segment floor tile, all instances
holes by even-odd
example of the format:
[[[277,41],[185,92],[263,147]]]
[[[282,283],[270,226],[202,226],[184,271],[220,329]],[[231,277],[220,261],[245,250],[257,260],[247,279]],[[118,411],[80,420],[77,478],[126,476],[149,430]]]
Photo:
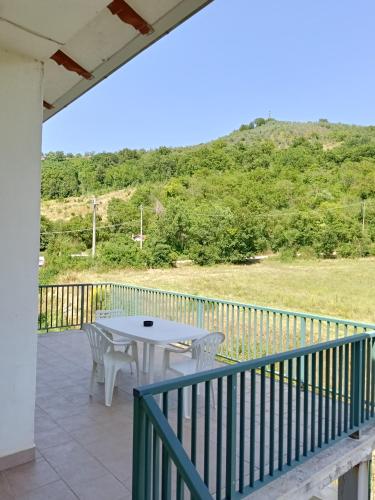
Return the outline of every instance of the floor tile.
[[[5,476],[1,471],[0,473],[0,500],[9,500],[12,498],[10,494],[10,486]]]
[[[38,449],[37,465],[11,469],[9,473],[10,481],[0,473],[0,500],[70,500],[74,499],[107,500],[131,500],[132,466],[133,404],[133,385],[135,381],[128,372],[118,378],[118,386],[114,393],[112,406],[108,409],[104,404],[104,384],[96,384],[94,398],[88,398],[88,387],[92,362],[89,344],[82,332],[52,333],[38,337],[38,356],[37,401],[35,415],[36,444]],[[176,428],[176,397],[171,394],[170,403],[170,418],[172,426]],[[204,390],[202,389],[198,402],[198,416],[204,408]],[[186,421],[184,425],[184,433],[186,440],[191,432],[191,421]],[[11,482],[17,490],[17,497],[9,496],[8,486]],[[199,417],[199,429],[203,428],[203,419]],[[216,432],[214,420],[211,427],[212,434]],[[212,409],[212,417],[215,421],[216,411]],[[225,411],[225,393],[223,411]],[[202,468],[201,459],[198,466]],[[157,350],[157,356],[162,351]]]
[[[62,427],[65,431],[69,432],[77,430],[84,429],[89,426],[96,422],[89,417],[90,416],[79,414],[73,415],[61,418],[62,419],[56,419],[56,421],[60,427]]]
[[[62,444],[69,442],[71,440],[71,436],[64,430],[55,424],[55,427],[49,429],[43,430],[37,430],[35,434],[35,441],[36,445],[40,451]]]
[[[46,459],[54,468],[59,475],[69,484],[75,483],[96,478],[107,473],[106,469],[80,445],[74,441],[45,450],[43,453]]]
[[[8,470],[3,473],[11,488],[12,493],[16,495],[20,495],[37,488],[48,484],[59,479],[58,476],[51,466],[42,458],[41,458],[31,462],[18,466]]]
[[[129,495],[129,490],[119,481],[110,474],[108,474],[88,481],[80,482],[76,484],[72,484],[72,489],[79,499],[84,500],[119,500],[123,498],[127,495]]]
[[[15,500],[77,500],[77,497],[63,481],[59,480],[44,486],[36,489],[26,494],[21,496],[17,496]],[[96,500],[93,497],[92,500]]]

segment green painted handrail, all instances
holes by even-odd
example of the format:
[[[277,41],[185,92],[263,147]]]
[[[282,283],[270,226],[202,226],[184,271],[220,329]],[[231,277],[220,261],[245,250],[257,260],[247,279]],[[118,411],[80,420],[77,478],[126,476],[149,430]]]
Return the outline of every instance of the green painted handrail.
[[[258,370],[265,366],[299,358],[315,353],[321,352],[360,341],[371,339],[375,337],[375,331],[366,333],[313,345],[278,354],[270,355],[265,357],[230,365],[225,365],[217,368],[167,380],[143,386],[138,388],[134,388],[133,393],[136,397],[142,397],[150,395],[156,395],[173,390],[202,383],[207,381],[241,373],[245,371]]]
[[[142,401],[142,405],[143,415],[137,406],[135,407],[134,418],[134,422],[138,422],[139,425],[134,427],[134,437],[135,443],[137,443],[141,433],[147,433],[146,427],[151,424],[153,428],[161,440],[170,457],[178,469],[181,477],[189,489],[194,498],[202,500],[208,500],[212,498],[206,486],[201,479],[196,469],[190,461],[186,452],[154,399],[150,396],[146,396]],[[146,476],[144,481],[139,481],[139,477],[142,466],[145,467],[145,463],[147,454],[147,445],[141,436],[142,445],[139,441],[140,446],[136,446],[133,448],[135,455],[134,459],[133,478],[136,491],[135,496],[139,499],[147,498],[148,494],[149,486]],[[146,422],[145,415],[149,421]]]
[[[115,283],[100,283],[103,285],[110,285],[121,288],[125,287],[129,289],[142,291],[159,293],[170,296],[197,300],[197,301],[220,304],[229,305],[244,308],[251,308],[260,311],[264,311],[291,316],[296,316],[302,318],[311,319],[345,325],[370,329],[375,329],[375,324],[355,321],[331,316],[327,316],[310,313],[306,313],[299,311],[295,311],[284,309],[272,308],[272,307],[221,299],[172,291],[168,290],[154,288],[144,287],[136,285]]]
[[[375,325],[356,321],[299,312],[156,289],[111,283],[43,285],[39,286],[39,331],[81,328],[83,323],[94,322],[97,309],[122,309],[125,315],[156,316],[201,327],[211,331],[223,331],[226,339],[219,352],[221,357],[238,363],[136,389],[134,395],[133,498],[171,498],[172,480],[176,480],[176,499],[183,499],[184,488],[189,490],[192,498],[209,498],[207,491],[216,490],[216,499],[240,497],[253,491],[344,436],[352,434],[366,421],[375,416],[375,354],[374,339]],[[187,395],[191,415],[189,447],[184,436],[184,405]],[[171,421],[174,405],[172,393],[177,393],[177,413],[175,423]],[[211,408],[211,389],[216,392],[217,411]],[[204,386],[204,403],[200,409],[199,384]],[[216,444],[216,450],[212,450],[213,437]],[[214,473],[211,466],[214,457],[215,462]],[[216,432],[212,424],[216,418]],[[157,404],[161,397],[162,409]]]
[[[372,331],[235,364],[223,366],[212,370],[164,381],[134,389],[134,447],[133,499],[150,498],[170,498],[171,487],[170,460],[175,465],[177,477],[176,498],[183,499],[181,480],[193,498],[213,498],[206,493],[216,485],[215,499],[242,498],[346,436],[355,434],[366,422],[375,417],[375,331]],[[188,400],[190,411],[191,445],[184,440],[182,430],[184,401],[186,389],[191,389],[191,396]],[[149,436],[157,432],[163,451],[163,461],[155,466],[155,442]],[[210,408],[211,388],[216,388],[217,408],[215,412]],[[198,387],[201,383],[204,387],[202,407],[198,410]],[[177,408],[172,416],[169,406],[177,391]],[[197,463],[197,449],[203,446],[203,465]],[[216,419],[216,443],[209,428]],[[151,478],[160,476],[164,481],[151,482]],[[210,475],[210,470],[216,470],[216,482]],[[203,436],[198,436],[198,424],[201,429]],[[173,427],[177,412],[177,429]],[[158,405],[162,397],[162,410]],[[146,483],[151,487],[142,490]],[[225,430],[224,448],[222,434]],[[246,432],[246,420],[250,426]],[[215,459],[215,468],[210,466]],[[197,488],[204,492],[199,494]]]
[[[39,289],[50,289],[53,287],[75,287],[80,286],[89,287],[97,287],[104,286],[126,288],[135,290],[159,293],[165,294],[170,296],[197,300],[198,301],[221,304],[226,304],[238,307],[246,308],[250,307],[259,311],[263,310],[268,312],[275,313],[320,321],[323,321],[356,327],[360,327],[368,329],[375,329],[375,324],[371,323],[359,322],[347,319],[304,312],[270,307],[257,304],[244,303],[235,301],[190,294],[167,290],[161,289],[138,286],[139,285],[124,284],[112,282],[99,282],[95,283],[75,283],[44,285],[39,285]]]
[[[110,283],[41,285],[39,289],[39,316],[38,327],[40,331],[61,330],[68,328],[81,328],[83,323],[95,321],[95,310],[100,309],[122,309],[126,315],[145,315],[161,317],[196,326],[212,331],[222,331],[226,337],[225,343],[220,348],[219,355],[231,361],[244,361],[317,343],[334,338],[341,338],[375,329],[375,325],[362,322],[306,313],[212,298],[131,285]]]

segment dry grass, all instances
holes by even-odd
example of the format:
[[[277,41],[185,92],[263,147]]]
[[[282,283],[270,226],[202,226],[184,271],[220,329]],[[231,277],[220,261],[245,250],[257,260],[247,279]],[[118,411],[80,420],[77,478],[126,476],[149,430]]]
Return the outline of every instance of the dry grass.
[[[92,196],[81,196],[79,197],[73,197],[62,200],[54,200],[42,201],[41,208],[41,213],[49,219],[53,221],[60,220],[67,220],[74,216],[84,216],[92,212]],[[107,217],[107,209],[109,201],[113,198],[115,198],[127,201],[132,195],[135,189],[127,189],[125,190],[112,191],[109,193],[97,196],[97,200],[99,203],[97,211],[98,215],[105,221]]]
[[[223,265],[203,268],[195,266],[175,269],[157,270],[116,270],[103,273],[91,272],[70,272],[60,276],[60,283],[66,283],[110,281],[164,289],[239,301],[243,302],[333,316],[359,321],[375,323],[374,297],[375,293],[375,258],[352,260],[312,261],[301,261],[290,263],[268,260],[261,263],[247,266]]]

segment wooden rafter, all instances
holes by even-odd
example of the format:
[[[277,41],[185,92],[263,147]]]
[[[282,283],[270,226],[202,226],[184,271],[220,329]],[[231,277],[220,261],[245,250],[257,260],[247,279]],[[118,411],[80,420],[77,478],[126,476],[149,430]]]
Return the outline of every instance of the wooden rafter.
[[[88,71],[81,66],[75,61],[70,57],[60,50],[56,51],[51,57],[56,63],[63,66],[67,70],[75,72],[79,75],[88,80],[92,79],[93,75]]]
[[[44,100],[43,99],[43,104],[44,108],[48,109],[49,110],[53,109],[54,107],[53,105]]]
[[[145,35],[152,33],[153,29],[151,25],[145,20],[131,7],[123,0],[113,0],[107,7],[113,15],[117,15],[122,21],[132,26],[142,34]]]

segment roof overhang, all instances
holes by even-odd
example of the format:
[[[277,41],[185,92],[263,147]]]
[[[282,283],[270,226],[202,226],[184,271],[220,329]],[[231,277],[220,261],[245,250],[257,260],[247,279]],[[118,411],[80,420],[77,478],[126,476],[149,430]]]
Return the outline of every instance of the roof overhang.
[[[44,0],[0,0],[0,47],[43,61],[45,70],[44,89],[44,120],[48,119],[145,49],[213,0]]]

